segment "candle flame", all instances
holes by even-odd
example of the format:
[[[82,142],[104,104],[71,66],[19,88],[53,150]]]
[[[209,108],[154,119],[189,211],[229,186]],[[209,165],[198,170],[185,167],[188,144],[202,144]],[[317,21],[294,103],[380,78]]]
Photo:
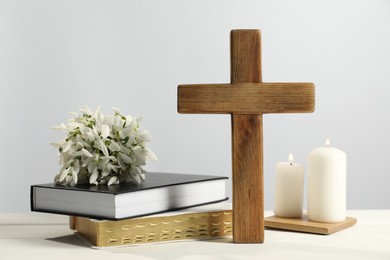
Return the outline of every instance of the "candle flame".
[[[330,140],[328,139],[326,139],[325,145],[326,147],[330,147]]]
[[[294,160],[293,159],[293,155],[291,152],[289,155],[289,161],[290,165],[292,165]]]

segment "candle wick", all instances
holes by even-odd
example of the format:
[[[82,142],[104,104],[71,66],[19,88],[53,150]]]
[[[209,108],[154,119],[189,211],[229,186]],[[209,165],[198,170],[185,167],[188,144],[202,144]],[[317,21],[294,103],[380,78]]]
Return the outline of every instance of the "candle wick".
[[[291,166],[293,163],[293,156],[291,152],[289,155],[289,162]]]

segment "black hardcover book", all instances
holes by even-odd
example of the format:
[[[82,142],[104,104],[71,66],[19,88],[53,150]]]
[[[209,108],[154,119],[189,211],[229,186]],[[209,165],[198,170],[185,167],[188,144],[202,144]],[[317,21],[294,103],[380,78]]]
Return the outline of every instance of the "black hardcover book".
[[[31,210],[34,211],[87,217],[101,219],[106,219],[115,220],[141,216],[175,210],[212,203],[223,201],[228,199],[225,194],[225,188],[227,177],[183,174],[152,172],[147,172],[145,181],[138,185],[126,183],[108,186],[104,185],[95,186],[93,185],[83,185],[65,186],[53,184],[31,185]]]

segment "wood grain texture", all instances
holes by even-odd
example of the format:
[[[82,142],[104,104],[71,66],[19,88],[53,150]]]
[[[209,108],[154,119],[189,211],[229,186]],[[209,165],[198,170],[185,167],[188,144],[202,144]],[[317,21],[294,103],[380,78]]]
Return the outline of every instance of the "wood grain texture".
[[[265,220],[265,226],[271,228],[301,232],[318,234],[327,235],[337,232],[350,227],[357,223],[357,218],[347,217],[345,221],[334,223],[325,223],[315,222],[308,220],[307,216],[305,215],[300,218],[283,218],[275,216],[267,217]]]
[[[232,30],[230,35],[231,49],[231,83],[245,83],[262,82],[262,74],[261,70],[262,66],[261,61],[261,35],[260,30],[244,30]]]
[[[236,83],[232,84],[223,84],[179,85],[178,90],[178,111],[181,113],[215,113],[254,114],[277,113],[298,113],[313,112],[315,103],[315,88],[313,83]]]
[[[263,198],[263,158],[262,153],[263,149],[262,128],[262,115],[232,115],[232,140],[233,172],[232,176],[233,190],[233,241],[236,243],[262,243],[264,240],[264,230],[263,217],[264,213]]]
[[[233,185],[233,242],[238,243],[263,243],[264,239],[264,210],[263,187],[263,162],[262,115],[236,115],[232,114],[232,159],[233,169],[232,173]],[[258,83],[262,81],[261,64],[261,36],[259,30],[232,30],[231,35],[231,83]]]

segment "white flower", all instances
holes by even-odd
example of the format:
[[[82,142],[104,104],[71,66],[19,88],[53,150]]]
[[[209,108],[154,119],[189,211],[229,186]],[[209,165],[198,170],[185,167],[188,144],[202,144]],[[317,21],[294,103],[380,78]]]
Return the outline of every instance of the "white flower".
[[[98,176],[98,172],[97,168],[96,168],[91,175],[89,181],[90,184],[95,184],[97,180]]]
[[[99,105],[98,107],[92,116],[93,118],[98,119],[99,119],[101,114],[100,113],[100,108],[101,108]]]
[[[117,114],[119,115],[123,115],[122,114],[121,110],[115,107],[110,108]]]
[[[65,152],[67,152],[71,147],[72,146],[72,142],[68,141],[64,144],[62,151]]]
[[[69,168],[68,168],[62,172],[59,178],[59,180],[60,182],[64,180],[67,176],[71,168],[70,166]]]
[[[109,186],[110,185],[116,182],[117,180],[118,182],[118,180],[116,176],[114,176],[109,179],[111,180],[109,180],[107,185]]]
[[[126,164],[130,164],[129,165],[133,163],[133,159],[129,156],[120,152],[119,155],[118,153],[120,159],[122,159]]]
[[[81,151],[83,155],[87,156],[88,157],[93,157],[93,155],[87,150],[83,148]]]
[[[144,149],[146,149],[148,158],[152,160],[152,161],[156,161],[158,160],[156,155],[151,150],[147,148]]]
[[[67,138],[65,140],[52,144],[60,153],[60,171],[55,177],[55,183],[66,185],[73,183],[88,183],[96,185],[103,184],[109,185],[118,184],[122,182],[130,182],[139,183],[145,179],[145,171],[142,167],[146,164],[146,159],[157,160],[157,158],[151,150],[146,147],[146,143],[151,140],[148,131],[140,129],[140,123],[143,117],[124,116],[118,108],[112,108],[115,114],[104,116],[100,111],[100,106],[94,112],[88,107],[84,107],[79,110],[82,114],[72,113],[74,117],[69,120],[67,125],[62,124],[54,129],[64,130],[67,134]]]
[[[77,184],[78,180],[78,174],[73,168],[72,173],[72,179],[75,184]]]
[[[109,149],[112,151],[120,151],[121,149],[119,145],[115,141],[111,141],[110,146],[109,144]]]
[[[92,110],[87,106],[85,106],[81,108],[78,110],[84,114],[89,115],[93,114],[92,113]]]
[[[107,138],[109,136],[110,132],[109,126],[107,124],[103,124],[101,130],[102,138]]]

